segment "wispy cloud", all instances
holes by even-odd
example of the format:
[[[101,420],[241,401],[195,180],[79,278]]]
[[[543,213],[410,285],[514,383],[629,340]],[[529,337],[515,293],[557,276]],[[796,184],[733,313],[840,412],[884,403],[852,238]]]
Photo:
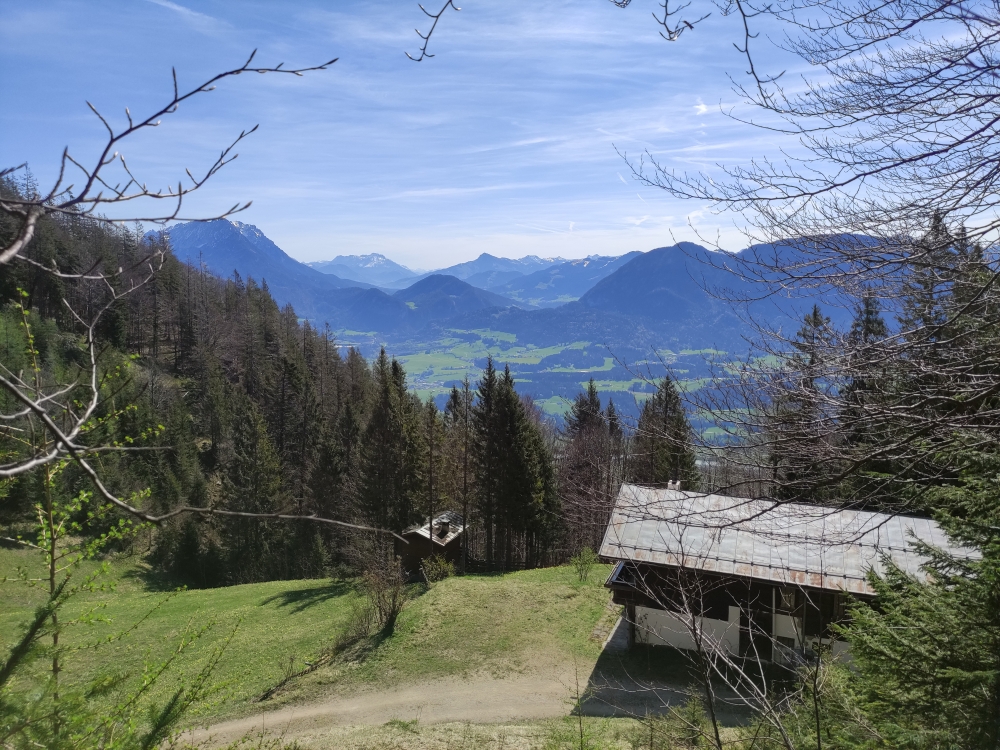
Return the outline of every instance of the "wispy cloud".
[[[369,198],[365,200],[374,201],[395,200],[411,198],[431,198],[469,195],[488,192],[535,189],[553,187],[559,183],[512,183],[504,184],[469,187],[443,187],[404,191],[392,194]]]
[[[308,64],[338,55],[341,61],[326,72],[297,79],[278,76],[244,78],[189,107],[155,133],[155,143],[137,143],[129,161],[151,182],[174,180],[182,167],[211,163],[219,146],[249,124],[260,123],[260,132],[240,145],[243,156],[193,199],[191,210],[211,214],[240,198],[255,200],[243,219],[258,226],[296,257],[323,258],[343,252],[380,252],[415,265],[439,267],[482,252],[573,256],[649,249],[679,238],[697,240],[696,231],[732,233],[733,217],[721,217],[634,181],[622,154],[636,167],[652,158],[665,169],[709,174],[797,146],[725,116],[731,110],[746,121],[759,117],[733,93],[729,73],[738,80],[745,64],[727,45],[730,21],[715,16],[677,45],[663,43],[647,13],[572,0],[511,3],[462,2],[462,13],[448,12],[435,33],[432,59],[418,65],[403,56],[418,42],[413,26],[426,30],[426,19],[416,6],[392,0],[297,0],[294,5],[236,0],[155,0],[122,4],[62,0],[42,14],[37,0],[4,0],[4,14],[17,22],[0,25],[0,86],[20,103],[17,111],[0,112],[0,150],[13,164],[26,160],[43,170],[66,139],[66,119],[83,92],[98,103],[129,104],[161,86],[172,62],[182,62],[184,75],[224,69],[257,46],[262,61]],[[70,144],[81,149],[95,145],[83,135]],[[783,58],[767,67],[794,70]],[[86,54],[87,68],[70,64]],[[93,68],[115,72],[95,79]]]
[[[202,33],[213,34],[229,27],[229,24],[217,18],[168,0],[145,0],[148,2],[173,11],[183,18],[189,26]]]

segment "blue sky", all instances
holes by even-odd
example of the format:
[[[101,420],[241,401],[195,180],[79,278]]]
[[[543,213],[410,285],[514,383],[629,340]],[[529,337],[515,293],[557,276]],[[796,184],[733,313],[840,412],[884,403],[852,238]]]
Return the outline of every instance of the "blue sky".
[[[28,2],[0,0],[0,84],[6,105],[0,112],[0,163],[28,162],[43,187],[51,181],[63,145],[83,159],[94,158],[103,130],[84,100],[122,122],[126,105],[139,114],[162,103],[169,94],[170,66],[176,66],[182,87],[239,64],[255,46],[259,63],[304,66],[339,57],[332,69],[299,79],[283,76],[242,76],[193,101],[124,150],[132,166],[152,186],[181,178],[184,167],[206,165],[242,128],[259,123],[261,128],[239,149],[241,155],[188,204],[190,213],[213,214],[242,199],[254,203],[239,219],[255,224],[294,257],[310,262],[344,254],[379,252],[411,267],[438,268],[488,252],[502,256],[620,254],[698,238],[691,226],[732,250],[741,246],[738,217],[714,215],[703,205],[679,200],[635,182],[616,149],[637,156],[647,149],[663,164],[681,171],[712,170],[778,151],[775,135],[739,123],[719,110],[750,116],[733,92],[728,74],[741,81],[745,64],[731,44],[738,32],[735,20],[715,15],[673,44],[661,40],[651,14],[656,2],[636,0],[624,11],[604,0],[470,0],[444,18],[431,44],[435,57],[417,65],[403,55],[419,48],[413,29],[429,25],[414,1],[298,2],[126,0]]]

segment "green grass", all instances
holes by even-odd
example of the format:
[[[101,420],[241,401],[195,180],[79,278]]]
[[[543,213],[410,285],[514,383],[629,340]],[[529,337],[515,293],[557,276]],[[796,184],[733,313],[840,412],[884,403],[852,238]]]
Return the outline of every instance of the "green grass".
[[[351,582],[320,580],[285,581],[170,593],[159,592],[146,567],[134,559],[115,559],[108,579],[116,590],[81,594],[66,608],[66,617],[94,608],[107,621],[70,628],[63,641],[82,649],[68,655],[65,674],[71,680],[124,671],[138,680],[144,664],[165,660],[187,631],[212,625],[154,689],[152,696],[161,700],[196,670],[229,635],[233,639],[213,676],[218,688],[211,702],[198,708],[193,717],[202,720],[250,713],[260,708],[249,701],[281,681],[290,663],[298,669],[333,643],[359,595]],[[606,610],[608,598],[600,571],[594,571],[588,583],[579,584],[570,568],[563,567],[499,575],[450,578],[430,588],[415,584],[391,638],[371,642],[298,681],[268,706],[310,699],[361,684],[381,685],[480,672],[502,675],[533,669],[540,663],[595,662],[600,646],[589,637]],[[44,593],[10,581],[0,586],[0,652],[6,650]],[[37,569],[38,557],[27,552],[0,550],[0,577],[13,574],[17,566]],[[128,628],[152,610],[152,614],[123,640],[96,648],[83,647]]]
[[[552,416],[562,416],[566,414],[572,406],[572,401],[562,396],[552,396],[545,399],[537,400],[535,403],[542,409],[545,414]]]
[[[711,378],[695,378],[693,379],[685,379],[677,381],[677,386],[680,391],[685,392],[690,392],[698,390],[713,382]]]
[[[595,385],[599,391],[605,392],[609,391],[614,392],[633,392],[638,397],[642,391],[633,391],[633,388],[643,388],[647,386],[646,381],[641,379],[617,380],[601,380],[595,379]],[[581,389],[586,390],[589,381],[580,381]]]
[[[543,358],[569,350],[585,350],[591,342],[578,341],[567,344],[540,348],[532,345],[522,346],[515,345],[516,337],[512,334],[484,329],[461,331],[454,329],[458,333],[470,333],[481,337],[475,341],[463,341],[452,337],[440,339],[424,350],[398,354],[396,358],[406,367],[414,389],[421,398],[449,393],[450,388],[443,387],[442,383],[461,380],[467,376],[474,384],[481,374],[481,369],[474,362],[489,355],[501,366],[511,364],[518,382],[530,382],[524,378],[518,377],[516,370],[518,365],[537,365]],[[613,358],[605,358],[601,366],[590,368],[554,368],[550,372],[600,372],[613,370],[614,365]],[[491,339],[489,346],[483,339]]]
[[[555,373],[560,372],[599,372],[612,370],[615,364],[613,357],[605,357],[604,360],[603,365],[583,368],[559,367],[550,368],[545,372],[551,372]]]

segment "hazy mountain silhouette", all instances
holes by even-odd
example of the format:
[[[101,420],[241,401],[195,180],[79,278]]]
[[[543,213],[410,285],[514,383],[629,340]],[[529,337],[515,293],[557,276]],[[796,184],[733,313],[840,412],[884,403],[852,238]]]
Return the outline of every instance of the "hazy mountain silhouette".
[[[517,278],[554,265],[564,262],[563,258],[542,258],[531,255],[516,259],[496,257],[487,253],[483,253],[476,259],[426,273],[416,278],[401,278],[384,286],[391,288],[401,288],[409,286],[417,280],[433,275],[441,275],[452,276],[483,289],[489,288],[504,284]]]
[[[591,256],[587,258],[567,261],[517,278],[503,285],[490,287],[490,290],[535,307],[554,307],[578,299],[595,285],[599,281],[641,254],[637,250],[621,256]]]
[[[519,342],[547,346],[579,340],[597,341],[612,346],[646,347],[655,340],[666,346],[727,349],[744,346],[740,335],[747,329],[736,308],[712,292],[716,290],[754,291],[722,267],[734,257],[689,242],[616,258],[602,256],[572,261],[538,258],[506,259],[483,254],[474,260],[451,267],[467,277],[463,280],[451,274],[435,273],[421,276],[401,290],[388,293],[371,285],[322,272],[292,259],[253,225],[223,220],[213,222],[181,224],[167,230],[176,257],[197,266],[200,262],[214,274],[230,278],[234,271],[265,283],[279,304],[292,304],[300,316],[339,329],[377,333],[393,340],[425,339],[451,329],[491,328],[516,334]],[[371,268],[405,268],[375,253],[370,256],[339,256],[359,266],[369,262]],[[486,291],[471,281],[482,277],[504,278],[506,273],[517,277]],[[772,302],[756,304],[754,312],[767,320],[777,320],[781,313]],[[788,247],[764,248],[769,253],[792,258],[799,252],[793,242]],[[843,322],[845,311],[823,308],[838,324]],[[558,300],[579,296],[579,301],[558,305]],[[794,326],[797,313],[793,311],[785,326]],[[519,309],[529,303],[550,309]],[[502,289],[517,300],[498,293]]]
[[[245,277],[251,276],[258,280],[266,278],[271,289],[303,283],[321,289],[328,289],[372,285],[343,279],[335,275],[321,273],[290,257],[255,226],[241,222],[222,219],[208,222],[190,222],[173,226],[166,230],[174,254],[178,259],[196,266],[203,263],[214,275],[230,278],[235,270]]]
[[[363,282],[377,286],[384,286],[393,282],[416,279],[419,275],[410,269],[378,253],[363,255],[339,255],[331,260],[313,262],[305,264],[325,274],[333,274],[345,279]]]
[[[511,299],[476,287],[455,277],[441,274],[434,274],[422,279],[406,289],[395,292],[393,298],[402,301],[420,320],[427,321],[444,319],[492,308],[505,308],[515,304]]]

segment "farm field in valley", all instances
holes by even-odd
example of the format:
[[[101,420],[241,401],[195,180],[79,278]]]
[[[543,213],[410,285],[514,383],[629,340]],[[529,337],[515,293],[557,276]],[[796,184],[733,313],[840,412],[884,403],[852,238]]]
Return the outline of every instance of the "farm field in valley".
[[[386,345],[388,353],[401,361],[406,369],[411,388],[423,398],[434,397],[439,407],[443,406],[453,385],[459,385],[466,376],[474,387],[490,355],[499,369],[509,365],[519,392],[531,395],[548,416],[562,419],[576,394],[585,388],[590,377],[594,378],[603,402],[613,398],[620,413],[636,417],[642,403],[655,389],[655,383],[670,369],[682,390],[694,391],[708,384],[708,360],[726,354],[715,349],[640,351],[625,348],[613,350],[599,342],[579,340],[557,345],[538,346],[520,341],[516,334],[488,329],[463,330],[451,329],[446,336],[430,341],[379,342],[378,338],[347,331],[339,332],[338,343],[342,346],[357,345],[367,356],[375,354],[382,343]]]

